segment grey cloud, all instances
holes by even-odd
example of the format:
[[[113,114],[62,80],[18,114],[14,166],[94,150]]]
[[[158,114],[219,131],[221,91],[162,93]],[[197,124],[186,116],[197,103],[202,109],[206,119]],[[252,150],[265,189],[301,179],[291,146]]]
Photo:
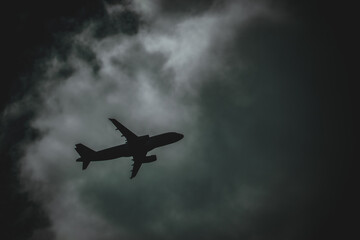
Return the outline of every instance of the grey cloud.
[[[205,234],[208,227],[215,228],[214,236],[238,237],[237,233],[232,233],[228,227],[221,227],[225,218],[232,215],[233,209],[230,205],[238,207],[239,214],[251,205],[247,199],[233,200],[231,190],[221,190],[222,183],[213,179],[209,173],[218,175],[214,168],[221,165],[209,165],[207,153],[209,145],[194,145],[203,134],[197,119],[203,110],[198,108],[197,97],[197,89],[206,83],[206,79],[213,75],[212,81],[221,76],[222,62],[213,55],[208,53],[224,40],[215,35],[218,27],[228,27],[228,32],[233,26],[231,17],[222,18],[223,10],[218,13],[214,12],[181,20],[172,33],[170,25],[161,32],[141,32],[135,36],[108,35],[103,41],[93,40],[88,41],[85,46],[77,47],[65,61],[51,61],[46,75],[47,80],[38,88],[43,98],[42,108],[32,123],[32,127],[43,132],[42,138],[26,147],[26,153],[22,162],[23,177],[26,181],[25,185],[43,205],[49,215],[56,238],[96,239],[102,235],[105,229],[109,229],[109,239],[121,236],[140,238],[145,234],[157,238],[168,238],[172,232],[175,239],[186,236],[187,228],[195,236]],[[172,151],[160,150],[156,152],[162,160],[156,165],[144,167],[143,179],[152,179],[152,184],[145,184],[144,180],[127,181],[127,162],[119,162],[117,169],[105,163],[100,170],[95,162],[90,170],[80,175],[74,166],[75,152],[69,151],[78,140],[96,149],[108,146],[119,140],[117,135],[109,125],[104,126],[106,118],[115,112],[134,131],[156,133],[169,129],[181,131],[187,136],[182,146],[175,146]],[[251,198],[257,190],[244,186],[239,191]],[[72,66],[77,70],[68,75],[57,73],[65,66]],[[92,67],[94,61],[103,63],[94,77]],[[84,31],[78,38],[83,39],[87,37],[88,32]],[[56,82],[58,77],[67,77],[66,81]],[[232,224],[236,224],[238,218],[233,215]],[[137,111],[126,111],[129,106]],[[83,225],[87,226],[90,231],[84,231]],[[70,220],[77,223],[69,226]],[[119,182],[119,176],[126,180]],[[89,214],[94,218],[84,218]],[[220,174],[229,174],[225,170]]]
[[[303,34],[302,30],[293,29],[293,25],[274,21],[272,11],[262,4],[244,5],[240,2],[229,2],[218,9],[212,8],[208,11],[207,3],[200,2],[200,14],[167,15],[163,5],[136,2],[126,6],[135,19],[129,23],[122,23],[118,13],[125,9],[110,3],[106,10],[120,20],[116,28],[106,29],[99,37],[95,32],[108,20],[90,25],[72,39],[79,44],[69,50],[67,57],[60,60],[55,57],[48,62],[43,81],[36,86],[42,102],[31,122],[31,128],[40,132],[42,137],[25,145],[21,166],[23,183],[35,199],[42,204],[51,221],[51,228],[39,231],[34,236],[48,236],[51,229],[56,239],[180,239],[186,238],[195,239],[296,239],[311,238],[311,231],[322,218],[322,211],[316,209],[322,198],[322,181],[317,180],[323,161],[317,158],[323,158],[320,114],[313,94],[308,93],[312,80],[304,81],[313,65],[303,64],[307,57],[299,46],[297,38]],[[180,131],[186,136],[181,143],[154,151],[159,160],[153,164],[143,166],[137,179],[128,180],[130,163],[126,159],[92,164],[85,172],[74,161],[77,157],[73,147],[75,143],[81,142],[96,150],[123,142],[106,117],[115,117],[138,134],[155,134],[166,131]],[[152,21],[140,28],[139,21],[141,14]],[[17,112],[14,104],[8,111]],[[128,24],[123,30],[121,24]],[[305,213],[311,214],[312,220]]]
[[[210,55],[208,62],[203,55],[216,44],[211,39],[217,26],[225,25],[231,23],[218,14],[213,13],[180,22],[173,35],[166,32],[144,32],[132,37],[117,35],[106,38],[100,43],[95,40],[88,41],[87,45],[92,51],[90,58],[78,52],[68,58],[67,65],[73,65],[77,70],[61,84],[47,84],[53,80],[53,69],[61,68],[62,62],[54,61],[47,74],[48,80],[39,88],[41,92],[45,93],[43,107],[31,126],[44,132],[42,139],[29,146],[23,162],[24,179],[31,179],[33,185],[27,185],[44,205],[50,216],[56,236],[60,238],[75,237],[81,239],[97,238],[107,224],[114,236],[126,236],[140,238],[146,233],[156,238],[168,238],[170,231],[177,232],[173,238],[180,238],[185,228],[196,226],[200,229],[204,228],[203,224],[197,224],[209,217],[205,222],[213,226],[217,225],[216,214],[211,211],[212,202],[206,204],[206,200],[215,197],[217,192],[208,192],[204,181],[208,180],[205,169],[199,170],[202,164],[199,158],[199,165],[193,163],[196,158],[191,151],[205,151],[194,144],[196,142],[198,109],[196,102],[196,90],[205,79],[209,61],[213,61],[210,66],[216,66],[218,61]],[[105,131],[101,124],[115,111],[123,122],[129,122],[128,126],[135,131],[155,133],[167,130],[179,130],[187,136],[183,146],[174,147],[172,151],[158,150],[159,158],[170,159],[158,164],[164,175],[155,175],[154,166],[146,166],[142,174],[145,179],[151,178],[154,184],[151,186],[140,180],[132,182],[119,182],[119,170],[123,179],[127,179],[127,163],[123,162],[116,171],[105,164],[101,170],[96,168],[96,164],[84,175],[78,175],[73,160],[77,155],[68,151],[76,141],[81,141],[96,149],[107,146],[118,140],[119,136],[108,126]],[[63,229],[73,217],[79,226],[86,223],[96,232],[82,234],[74,229],[81,228],[72,225],[73,232]],[[96,59],[103,64],[95,78],[88,63]],[[183,183],[174,181],[164,184],[165,179],[181,179],[188,174],[189,181]],[[92,213],[96,219],[88,222],[80,216]],[[202,191],[204,197],[197,202],[192,202],[192,197],[197,198],[202,196],[193,192]],[[218,203],[226,209],[226,203],[221,196]],[[73,206],[74,212],[67,213],[69,201]],[[129,106],[137,111],[125,111]],[[66,190],[70,183],[74,190]],[[136,129],[134,122],[143,127]],[[224,234],[227,230],[220,230],[218,234]],[[78,60],[86,58],[86,64]],[[197,214],[190,218],[191,211]],[[52,182],[44,186],[42,182]],[[171,191],[174,185],[178,190]],[[199,180],[197,174],[203,175]],[[80,40],[85,37],[79,34]],[[183,226],[177,231],[179,225]],[[71,135],[72,141],[68,140]]]

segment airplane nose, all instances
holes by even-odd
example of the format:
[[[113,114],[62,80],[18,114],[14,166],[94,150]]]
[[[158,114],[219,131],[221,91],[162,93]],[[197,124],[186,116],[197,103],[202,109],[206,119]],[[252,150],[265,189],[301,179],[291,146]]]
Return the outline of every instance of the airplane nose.
[[[183,134],[179,134],[180,140],[184,138],[184,135]]]

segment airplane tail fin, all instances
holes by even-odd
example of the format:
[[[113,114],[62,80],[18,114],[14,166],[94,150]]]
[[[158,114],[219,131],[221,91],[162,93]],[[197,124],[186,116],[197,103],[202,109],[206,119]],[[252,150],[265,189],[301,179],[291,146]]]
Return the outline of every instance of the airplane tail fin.
[[[84,171],[87,168],[90,163],[91,160],[89,159],[92,154],[96,152],[95,151],[89,148],[82,144],[76,144],[75,147],[76,145],[75,149],[81,157],[76,160],[77,162],[81,162],[83,163],[82,168]]]
[[[76,145],[75,149],[79,154],[81,157],[85,157],[93,154],[94,152],[95,154],[95,151],[89,148],[82,144],[76,144],[75,147]]]

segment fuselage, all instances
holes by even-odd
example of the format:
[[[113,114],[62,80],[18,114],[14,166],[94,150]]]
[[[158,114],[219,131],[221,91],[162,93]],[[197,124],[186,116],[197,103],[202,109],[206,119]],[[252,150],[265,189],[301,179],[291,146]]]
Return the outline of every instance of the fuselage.
[[[131,143],[131,142],[124,144],[101,150],[94,153],[90,158],[91,161],[100,161],[109,160],[121,157],[127,157],[139,155],[146,155],[146,153],[156,148],[170,144],[178,141],[182,139],[184,135],[177,133],[171,132],[166,133],[150,137],[146,141],[138,142]]]

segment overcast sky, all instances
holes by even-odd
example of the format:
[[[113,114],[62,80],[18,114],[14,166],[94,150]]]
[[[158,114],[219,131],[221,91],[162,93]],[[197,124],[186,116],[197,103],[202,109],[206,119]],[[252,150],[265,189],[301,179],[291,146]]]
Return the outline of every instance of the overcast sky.
[[[9,239],[76,239],[83,240],[109,239],[320,239],[324,237],[350,235],[355,225],[343,219],[350,219],[354,192],[350,190],[354,179],[352,167],[354,148],[354,94],[348,72],[349,48],[338,35],[347,33],[344,7],[339,7],[337,18],[333,18],[330,10],[335,10],[335,5],[284,4],[280,1],[144,1],[115,1],[111,0],[24,4],[10,9],[13,13],[10,65],[16,69],[2,89],[1,116],[1,156],[4,166],[1,170],[4,197],[1,203],[7,224],[3,234]],[[138,135],[154,135],[170,131],[182,133],[185,137],[179,142],[150,152],[157,155],[158,161],[143,165],[136,178],[130,180],[131,158],[91,163],[86,171],[82,171],[74,145],[80,143],[97,150],[124,143],[124,139],[111,123],[109,117],[115,118]]]

